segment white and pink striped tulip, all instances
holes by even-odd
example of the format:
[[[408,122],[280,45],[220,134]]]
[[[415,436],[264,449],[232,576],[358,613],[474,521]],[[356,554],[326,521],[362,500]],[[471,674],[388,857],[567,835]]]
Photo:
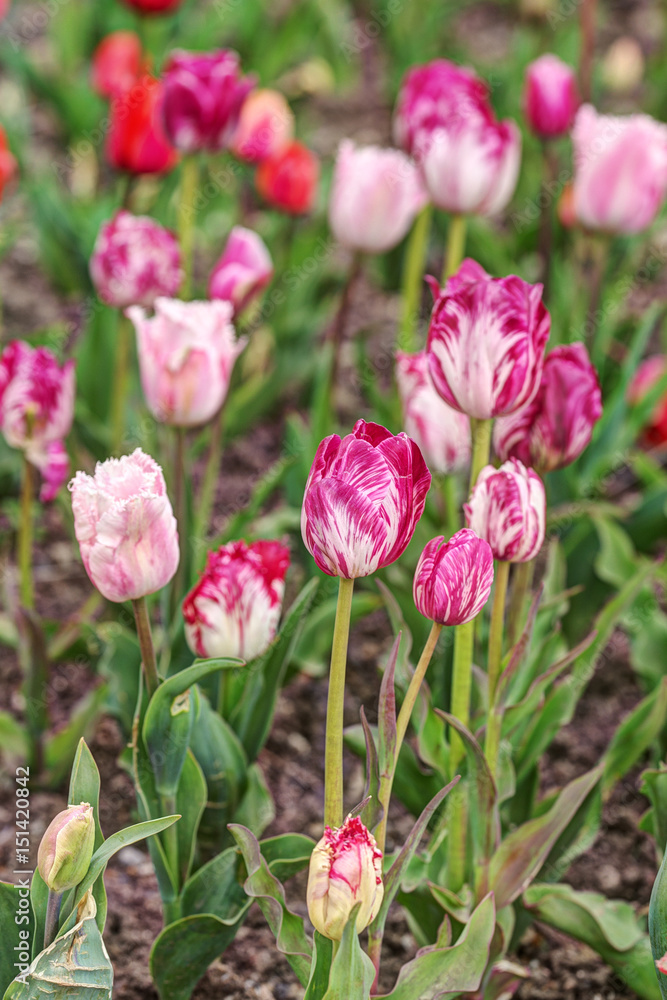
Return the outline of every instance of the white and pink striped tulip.
[[[414,576],[413,595],[417,609],[427,618],[443,626],[455,626],[474,620],[488,600],[494,577],[493,554],[489,545],[472,530],[463,528],[446,541],[443,535],[432,539],[425,547],[419,560]]]
[[[537,555],[544,541],[546,518],[546,497],[543,484],[539,476],[516,459],[511,459],[496,470],[491,464],[483,468],[467,504],[464,505],[467,526],[488,542],[495,558],[502,561],[515,562],[528,562]]]
[[[395,436],[380,425],[359,420],[352,433],[341,439],[337,434],[325,438],[317,450],[307,482],[302,510],[301,527],[304,543],[321,570],[329,575],[352,579],[369,575],[397,560],[409,543],[423,511],[431,477],[418,446],[404,433]]]
[[[253,231],[236,225],[230,232],[225,248],[210,277],[208,290],[210,299],[219,299],[231,302],[234,309],[234,317],[240,313],[257,297],[270,281],[273,275],[273,264],[269,251],[261,237]]]
[[[174,235],[151,217],[135,215],[123,210],[101,227],[90,262],[91,277],[100,298],[109,305],[120,310],[136,304],[151,309],[158,296],[176,296],[183,280],[179,245]]]
[[[524,92],[524,109],[526,118],[530,127],[534,133],[543,138],[550,138],[566,134],[571,128],[580,102],[574,69],[554,54],[546,53],[530,64],[526,69]]]

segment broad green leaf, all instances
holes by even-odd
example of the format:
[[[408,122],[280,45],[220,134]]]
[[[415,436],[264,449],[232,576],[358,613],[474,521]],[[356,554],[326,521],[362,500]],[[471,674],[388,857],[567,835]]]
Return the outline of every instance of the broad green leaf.
[[[667,677],[663,677],[659,686],[632,711],[615,732],[604,758],[604,772],[602,780],[603,796],[608,796],[617,782],[628,773],[659,736],[664,727],[667,714]]]
[[[37,868],[32,877],[30,888],[30,899],[34,922],[32,944],[32,957],[34,961],[43,947],[48,896],[48,889]],[[76,910],[73,915],[72,926],[76,919]]]
[[[275,818],[275,809],[272,797],[260,767],[255,763],[248,768],[247,777],[247,787],[245,793],[234,814],[234,821],[249,828],[259,837]]]
[[[181,817],[176,828],[178,841],[179,875],[179,884],[183,885],[189,877],[197,845],[197,835],[200,822],[207,802],[207,786],[202,770],[192,752],[188,750],[180,778],[176,798],[176,808]]]
[[[280,881],[284,881],[297,874],[308,866],[315,843],[311,838],[300,834],[293,833],[280,835],[260,841],[261,852],[267,863],[272,874]]]
[[[196,985],[213,961],[221,955],[233,940],[245,916],[247,908],[232,921],[224,921],[209,913],[196,916],[187,916],[170,924],[160,933],[153,946],[150,957],[150,969],[162,1000],[189,1000]]]
[[[191,748],[204,774],[208,789],[207,807],[200,823],[200,840],[206,845],[218,850],[225,842],[230,843],[226,825],[233,819],[235,811],[245,791],[247,784],[248,760],[238,738],[229,725],[211,707],[205,696],[200,695],[200,713],[191,740]]]
[[[637,564],[637,554],[626,531],[613,518],[596,515],[593,520],[600,542],[600,550],[595,559],[595,571],[600,580],[619,589],[634,574]]]
[[[663,847],[667,842],[667,768],[663,765],[658,769],[649,769],[644,771],[641,776],[642,782],[640,790],[649,800],[652,807],[642,820],[642,826],[650,831],[656,842],[657,851],[662,851]],[[645,822],[647,817],[650,817],[650,825]]]
[[[360,817],[369,830],[374,830],[381,819],[383,811],[379,801],[380,779],[377,749],[374,738],[366,717],[364,708],[362,705],[360,710],[361,724],[365,740],[366,760],[366,781],[363,798],[367,803]]]
[[[328,988],[333,954],[332,941],[316,931],[314,937],[314,949],[310,977],[303,1000],[322,1000]]]
[[[201,867],[190,877],[183,889],[181,897],[181,908],[184,916],[195,916],[208,913],[228,922],[234,921],[247,907],[247,897],[239,881],[239,857],[237,847],[230,847]]]
[[[0,996],[3,996],[10,983],[20,971],[13,964],[19,960],[20,953],[19,946],[25,945],[28,960],[26,966],[30,965],[33,924],[29,892],[23,886],[23,897],[19,896],[19,888],[18,881],[21,876],[16,876],[17,883],[11,884],[0,881],[0,934],[2,938],[2,947],[0,951]]]
[[[69,787],[68,804],[75,805],[86,802],[93,807],[95,826],[94,850],[98,849],[105,840],[100,826],[99,817],[100,775],[95,761],[83,737],[79,744],[72,768]],[[103,879],[98,879],[92,889],[97,909],[96,917],[99,929],[103,934],[106,920],[107,906],[106,892]]]
[[[369,1000],[370,991],[375,975],[375,968],[370,958],[362,950],[356,928],[356,921],[361,902],[354,907],[346,924],[340,944],[331,966],[329,978],[329,987],[324,996],[324,1000]]]

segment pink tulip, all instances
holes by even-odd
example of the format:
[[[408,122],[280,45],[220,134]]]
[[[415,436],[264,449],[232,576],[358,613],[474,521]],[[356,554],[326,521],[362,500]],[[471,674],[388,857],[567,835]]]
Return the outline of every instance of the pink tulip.
[[[140,449],[136,449],[132,454],[98,463],[94,477],[79,471],[69,485],[71,491],[75,533],[85,568],[92,582],[106,599],[119,603],[140,598],[161,589],[173,578],[179,563],[179,549],[177,527],[160,466]]]
[[[546,497],[543,483],[538,475],[515,459],[511,459],[496,470],[491,464],[482,469],[468,503],[464,505],[467,525],[489,544],[495,558],[502,561],[517,562],[528,562],[536,556],[544,541],[546,517]]]
[[[258,234],[246,228],[235,226],[228,237],[226,246],[211,275],[209,283],[209,297],[213,299],[221,299],[232,303],[235,316],[242,312],[270,281],[273,275],[273,266],[270,254],[265,244]]]
[[[445,474],[461,470],[469,465],[471,453],[471,434],[469,417],[445,403],[434,387],[429,371],[427,354],[423,351],[413,355],[398,352],[396,358],[396,376],[403,409],[405,431],[418,445],[432,471]]]
[[[661,208],[667,192],[667,126],[645,115],[613,116],[599,115],[591,105],[583,105],[577,114],[572,135],[574,147],[575,174],[574,179],[574,209],[579,222],[588,229],[634,234],[650,226]]]
[[[40,494],[41,501],[47,502],[53,499],[67,477],[68,463],[64,442],[73,422],[75,387],[74,360],[68,361],[61,367],[48,349],[41,347],[32,349],[26,342],[13,341],[5,349],[0,357],[0,428],[8,444],[23,451],[30,462],[40,470],[44,479]]]
[[[176,296],[183,280],[179,245],[172,233],[148,216],[135,216],[121,209],[114,218],[101,226],[90,263],[91,278],[100,298],[107,304],[120,310],[135,304],[151,309],[158,296]]]
[[[368,575],[396,561],[408,545],[423,511],[431,477],[418,446],[403,433],[394,436],[382,426],[359,420],[352,433],[341,439],[337,434],[324,439],[317,450],[306,486],[301,519],[302,538],[322,572],[350,579]]]
[[[667,953],[660,958],[660,959],[656,961],[656,967],[659,972],[663,974],[667,975]]]
[[[238,124],[232,143],[232,150],[237,157],[248,162],[257,163],[278,152],[291,142],[294,132],[294,116],[284,96],[277,91],[263,88],[251,92],[242,105]]]
[[[174,146],[183,152],[190,153],[205,150],[217,152],[229,147],[236,131],[243,102],[254,85],[254,79],[241,76],[239,56],[230,50],[220,50],[207,53],[179,51],[172,52],[164,71],[164,93],[163,114],[166,132]]]
[[[577,343],[556,347],[546,358],[539,390],[531,402],[510,415],[499,418],[494,427],[494,442],[496,451],[503,461],[512,457],[543,472],[550,471],[568,465],[580,455],[590,442],[594,425],[602,414],[601,393],[597,376],[584,345]]]
[[[404,237],[410,228],[417,212],[423,207],[427,199],[415,165],[403,152],[373,146],[358,148],[349,140],[342,140],[335,165],[329,207],[329,220],[332,231],[337,241],[351,250],[372,254],[382,253],[396,246]]]
[[[115,31],[106,36],[98,45],[92,57],[91,82],[93,90],[101,96],[111,98],[124,93],[132,88],[145,70],[141,41],[138,35],[132,31]]]
[[[217,300],[212,302],[184,302],[174,299],[158,298],[155,303],[155,315],[149,319],[142,307],[133,307],[126,312],[135,325],[142,386],[148,407],[156,420],[180,427],[192,427],[207,423],[220,409],[226,397],[235,361],[245,346],[245,341],[237,341],[231,321],[233,309],[230,303]]]
[[[477,419],[487,419],[512,412],[533,399],[539,387],[544,361],[544,349],[549,335],[550,317],[542,302],[542,284],[530,285],[518,277],[492,278],[474,261],[467,259],[437,295],[431,318],[427,346],[430,373],[437,391],[449,405]]]
[[[524,108],[527,121],[534,133],[543,138],[548,138],[567,134],[571,128],[580,102],[577,86],[575,71],[555,55],[545,54],[530,64],[526,70],[524,94]]]
[[[627,395],[628,402],[632,405],[638,405],[653,388],[667,373],[667,355],[655,355],[643,360],[637,369],[628,388]],[[658,400],[643,429],[642,437],[644,444],[661,447],[667,443],[667,393]]]
[[[474,620],[488,600],[494,577],[493,554],[488,543],[476,535],[474,531],[465,528],[453,535],[447,542],[443,535],[433,539],[424,548],[415,571],[413,593],[416,606],[423,616],[443,626],[455,626]]]
[[[233,542],[209,553],[205,569],[199,581],[182,603],[186,637],[191,650],[200,657],[234,657],[249,661],[263,654],[275,637],[280,616],[285,587],[284,580],[290,561],[288,549],[279,542],[259,540],[249,545],[243,541]]]

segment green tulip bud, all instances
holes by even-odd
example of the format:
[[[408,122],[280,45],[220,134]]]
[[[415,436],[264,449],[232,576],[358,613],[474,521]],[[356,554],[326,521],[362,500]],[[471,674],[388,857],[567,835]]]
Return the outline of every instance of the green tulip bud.
[[[54,893],[61,894],[77,885],[86,876],[93,853],[95,834],[95,826],[93,808],[87,803],[70,806],[55,817],[47,829],[40,844],[38,854],[38,865],[39,873],[49,889]]]

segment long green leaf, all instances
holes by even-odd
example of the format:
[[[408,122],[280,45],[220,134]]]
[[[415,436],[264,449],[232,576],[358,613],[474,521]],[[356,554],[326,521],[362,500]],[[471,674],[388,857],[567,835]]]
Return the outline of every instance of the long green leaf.
[[[361,903],[354,907],[346,924],[340,944],[330,969],[329,986],[323,1000],[369,1000],[370,991],[375,975],[375,969],[371,960],[362,950],[356,928],[356,920]]]

